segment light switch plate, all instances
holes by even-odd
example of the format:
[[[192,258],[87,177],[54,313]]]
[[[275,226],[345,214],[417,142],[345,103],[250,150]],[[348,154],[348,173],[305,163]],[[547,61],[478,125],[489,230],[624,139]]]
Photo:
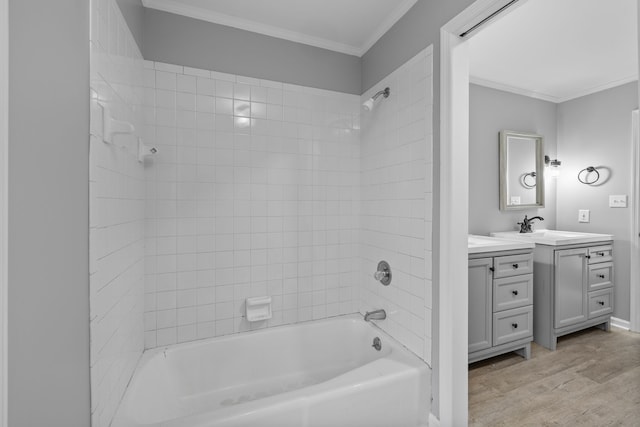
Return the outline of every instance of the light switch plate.
[[[627,206],[627,195],[610,195],[609,198],[609,207],[616,208],[626,208]]]
[[[589,223],[590,221],[590,211],[588,210],[579,210],[578,221],[581,223]]]

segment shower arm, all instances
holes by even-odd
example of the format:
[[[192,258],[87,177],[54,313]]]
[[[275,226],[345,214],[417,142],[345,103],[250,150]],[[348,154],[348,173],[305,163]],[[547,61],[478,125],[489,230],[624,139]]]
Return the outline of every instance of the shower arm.
[[[373,99],[375,101],[379,96],[383,95],[385,97],[383,98],[388,98],[390,94],[390,89],[391,88],[387,87],[385,89],[378,92],[370,99]]]

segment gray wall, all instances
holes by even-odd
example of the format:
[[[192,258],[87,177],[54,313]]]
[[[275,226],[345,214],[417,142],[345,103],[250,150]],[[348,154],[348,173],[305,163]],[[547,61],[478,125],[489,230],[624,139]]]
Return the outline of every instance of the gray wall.
[[[134,38],[139,48],[142,50],[143,24],[144,12],[144,8],[141,0],[116,0],[117,3]]]
[[[145,8],[142,52],[145,59],[271,80],[361,95],[361,58],[306,45],[160,11],[152,9]]]
[[[531,216],[540,215],[546,220],[538,224],[539,228],[556,229],[556,178],[546,177],[545,196],[546,200],[545,208],[503,212],[499,210],[499,132],[504,129],[515,131],[538,134],[544,137],[544,152],[554,158],[556,153],[557,113],[557,106],[553,103],[472,84],[470,88],[469,129],[469,158],[473,159],[469,165],[469,233],[486,235],[492,231],[503,231],[515,229],[516,225],[525,215]]]
[[[627,194],[630,198],[632,177],[631,162],[631,112],[638,107],[638,95],[637,84],[635,82],[559,104],[558,109],[558,157],[562,162],[562,173],[558,181],[557,228],[577,231],[614,234],[615,244],[615,307],[614,316],[626,320],[630,319],[629,289],[631,208],[608,208],[608,195]],[[610,177],[606,169],[601,170],[602,178],[597,187],[578,183],[577,172],[588,166],[603,166],[610,169]],[[591,223],[577,223],[578,209],[590,209]]]
[[[85,0],[9,0],[10,37],[9,144],[9,217],[8,256],[9,260],[8,359],[8,422],[11,427],[56,426],[85,427],[90,426],[88,240],[89,29],[89,3]]]

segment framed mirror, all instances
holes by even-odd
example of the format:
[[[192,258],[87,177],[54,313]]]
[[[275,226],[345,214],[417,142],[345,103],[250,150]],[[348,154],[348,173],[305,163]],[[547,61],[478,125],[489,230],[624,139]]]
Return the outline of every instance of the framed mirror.
[[[500,173],[499,189],[500,195],[500,210],[519,210],[540,207],[544,207],[544,170],[543,137],[539,135],[503,130],[499,133]]]

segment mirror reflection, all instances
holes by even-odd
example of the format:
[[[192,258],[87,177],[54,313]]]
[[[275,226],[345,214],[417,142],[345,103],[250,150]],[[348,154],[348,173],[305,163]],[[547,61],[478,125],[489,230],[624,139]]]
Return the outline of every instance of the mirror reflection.
[[[500,210],[507,210],[523,209],[544,206],[543,154],[543,138],[539,135],[503,130],[500,134]]]

